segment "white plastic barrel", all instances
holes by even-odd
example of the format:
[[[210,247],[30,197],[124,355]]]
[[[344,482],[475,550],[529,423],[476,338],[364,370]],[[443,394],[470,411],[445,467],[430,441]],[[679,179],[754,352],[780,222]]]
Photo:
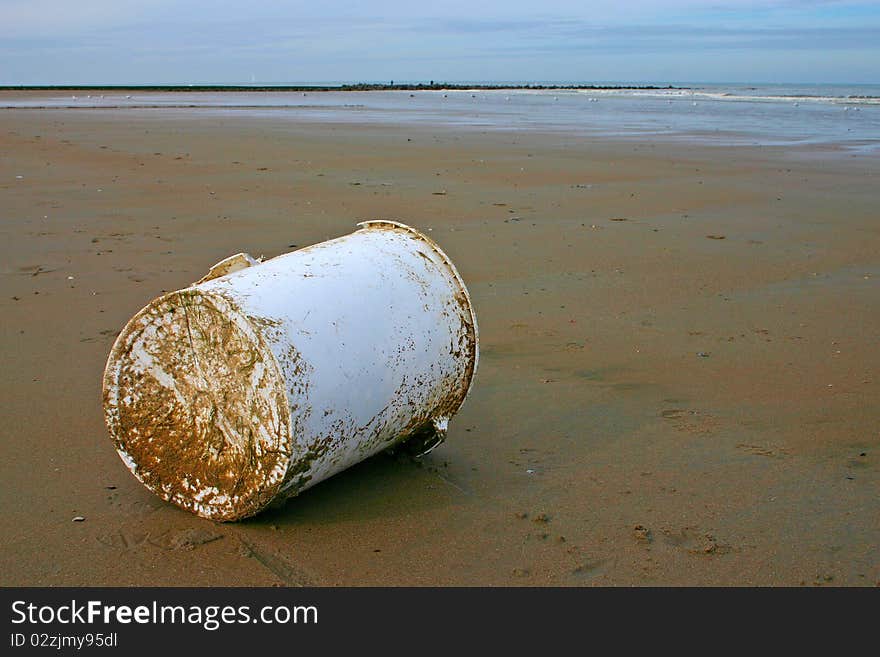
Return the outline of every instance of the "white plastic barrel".
[[[368,221],[354,233],[260,262],[242,253],[220,262],[202,281],[154,300],[128,322],[112,347],[103,379],[104,410],[109,431],[123,462],[144,485],[164,499],[206,518],[227,521],[249,517],[272,503],[279,502],[380,451],[404,444],[423,454],[444,439],[448,420],[460,408],[470,388],[478,362],[478,326],[468,293],[453,263],[433,241],[406,225],[388,221]]]

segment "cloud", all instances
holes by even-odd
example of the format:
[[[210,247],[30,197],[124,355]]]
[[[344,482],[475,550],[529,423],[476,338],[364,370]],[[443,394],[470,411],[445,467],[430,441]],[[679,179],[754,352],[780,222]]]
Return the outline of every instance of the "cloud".
[[[168,11],[173,5],[172,0],[90,0],[70,1],[48,0],[0,0],[0,21],[4,34],[0,39],[11,38],[35,38],[51,36],[70,36],[152,20]]]
[[[172,0],[0,0],[0,54],[3,62],[1,83],[53,82],[79,75],[87,81],[115,82],[192,80],[235,81],[257,69],[262,80],[377,79],[395,71],[424,70],[449,79],[478,79],[478,75],[524,76],[548,63],[558,70],[568,61],[604,58],[610,62],[647,63],[654,56],[681,62],[681,79],[701,77],[699,54],[713,53],[715,61],[751,61],[753,53],[849,53],[867,66],[880,67],[880,6],[854,0],[713,0],[633,0],[628,2],[548,0],[538,3],[522,0],[439,0],[429,3],[395,0],[341,0],[273,2],[266,0],[192,0],[176,3]],[[506,64],[516,58],[521,74]]]

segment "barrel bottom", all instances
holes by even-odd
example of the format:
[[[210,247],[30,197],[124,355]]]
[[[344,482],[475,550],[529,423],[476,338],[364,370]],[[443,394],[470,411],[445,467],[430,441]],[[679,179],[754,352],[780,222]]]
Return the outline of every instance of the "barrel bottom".
[[[165,500],[204,517],[216,520],[236,520],[255,514],[270,503],[282,486],[291,456],[289,407],[283,378],[274,357],[251,322],[224,297],[189,288],[160,297],[137,314],[122,331],[111,352],[104,375],[104,407],[108,428],[123,462],[144,485]]]

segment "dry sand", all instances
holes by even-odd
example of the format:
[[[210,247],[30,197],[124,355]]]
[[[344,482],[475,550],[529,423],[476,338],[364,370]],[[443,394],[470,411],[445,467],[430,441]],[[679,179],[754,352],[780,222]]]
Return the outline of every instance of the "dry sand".
[[[0,126],[0,215],[2,230],[2,503],[0,513],[0,585],[876,585],[880,579],[880,350],[880,163],[876,157],[765,148],[730,148],[550,135],[421,128],[308,124],[282,119],[165,111],[3,111]],[[103,423],[99,383],[114,335],[136,311],[161,292],[186,286],[222,257],[241,250],[267,257],[350,232],[358,220],[394,218],[429,232],[451,256],[468,284],[481,324],[481,362],[474,388],[443,446],[418,463],[378,456],[310,490],[281,509],[238,524],[215,525],[160,501],[132,478],[114,451]]]

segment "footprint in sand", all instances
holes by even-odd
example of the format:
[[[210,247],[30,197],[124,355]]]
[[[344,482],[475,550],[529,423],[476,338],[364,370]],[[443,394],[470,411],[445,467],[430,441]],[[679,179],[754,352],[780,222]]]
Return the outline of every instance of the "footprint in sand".
[[[750,454],[768,457],[781,458],[788,456],[788,452],[785,448],[740,443],[735,447]]]
[[[50,268],[44,265],[29,265],[25,266],[17,267],[17,272],[22,275],[29,275],[33,277],[43,274],[54,272],[58,270],[57,268]]]
[[[671,422],[675,428],[679,431],[695,434],[705,434],[712,433],[717,427],[719,423],[716,418],[709,414],[694,410],[682,409],[668,409],[661,411],[661,417]]]
[[[145,547],[157,548],[166,551],[193,550],[198,547],[221,539],[224,535],[210,529],[194,528],[189,528],[181,530],[166,531],[158,534],[147,532],[121,530],[99,536],[95,539],[103,545],[110,548],[125,551]]]
[[[571,575],[580,578],[592,578],[602,573],[602,567],[605,562],[601,560],[592,561],[588,560],[574,567],[571,572]]]
[[[720,542],[712,533],[689,527],[674,529],[661,529],[661,544],[676,549],[680,549],[694,555],[718,555],[732,552],[731,546]]]
[[[292,563],[284,556],[264,548],[253,542],[240,537],[240,554],[244,557],[252,559],[276,576],[287,586],[296,587],[313,586],[317,584],[316,578],[310,573],[301,567]]]
[[[188,528],[188,529],[170,532],[157,541],[152,544],[167,550],[186,550],[190,551],[200,546],[222,539],[224,535],[210,529],[196,528]]]
[[[147,532],[132,532],[121,530],[97,536],[96,539],[99,543],[109,548],[124,551],[150,545],[150,534]]]

